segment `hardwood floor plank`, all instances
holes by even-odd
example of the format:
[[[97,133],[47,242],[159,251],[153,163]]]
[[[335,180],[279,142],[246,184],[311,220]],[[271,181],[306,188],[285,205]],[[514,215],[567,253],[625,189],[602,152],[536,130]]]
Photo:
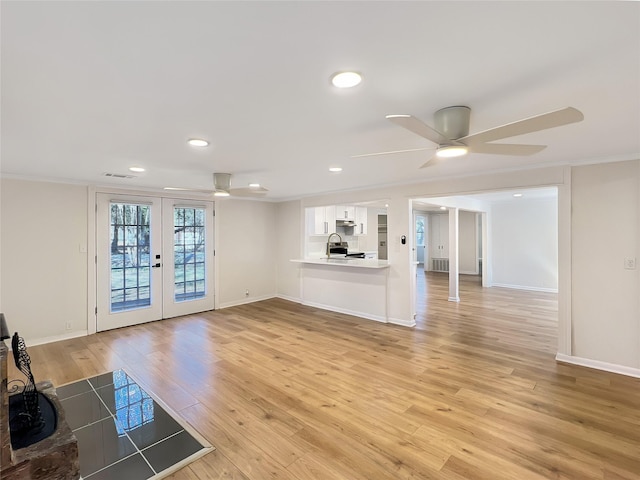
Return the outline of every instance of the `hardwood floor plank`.
[[[391,480],[404,479],[461,480],[501,479],[640,480],[640,380],[556,362],[557,294],[481,287],[477,277],[460,276],[460,303],[448,302],[447,275],[418,272],[419,296],[417,326],[413,329],[374,322],[276,299],[135,326],[28,348],[36,380],[51,379],[56,386],[123,367],[218,448],[169,477],[178,480],[228,479],[243,480]],[[20,378],[20,373],[10,364],[9,378]]]

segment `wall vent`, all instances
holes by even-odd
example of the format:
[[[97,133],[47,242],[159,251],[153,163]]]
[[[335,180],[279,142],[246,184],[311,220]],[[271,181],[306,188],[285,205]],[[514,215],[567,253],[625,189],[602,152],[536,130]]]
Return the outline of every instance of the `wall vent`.
[[[103,176],[117,178],[128,179],[135,178],[135,176],[131,175],[124,174],[110,173],[106,172],[108,173],[104,173]]]
[[[433,271],[448,272],[449,270],[449,259],[447,258],[433,258],[432,261],[432,267]]]

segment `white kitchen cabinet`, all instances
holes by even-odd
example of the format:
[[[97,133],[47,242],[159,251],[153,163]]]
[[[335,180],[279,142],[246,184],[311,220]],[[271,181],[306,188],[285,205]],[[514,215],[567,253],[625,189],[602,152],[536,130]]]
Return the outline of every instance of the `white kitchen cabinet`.
[[[368,211],[366,207],[355,207],[355,220],[356,224],[354,228],[354,235],[367,235]]]
[[[328,235],[336,231],[336,211],[335,206],[327,206],[325,207],[319,207],[309,208],[308,210],[312,212],[306,217],[310,228],[309,235]]]
[[[335,209],[336,210],[335,214],[337,220],[349,220],[354,221],[356,216],[356,206],[336,206]]]
[[[449,257],[448,246],[449,248],[449,218],[448,214],[435,214],[430,216],[431,221],[430,236],[430,246],[431,258],[438,259]]]

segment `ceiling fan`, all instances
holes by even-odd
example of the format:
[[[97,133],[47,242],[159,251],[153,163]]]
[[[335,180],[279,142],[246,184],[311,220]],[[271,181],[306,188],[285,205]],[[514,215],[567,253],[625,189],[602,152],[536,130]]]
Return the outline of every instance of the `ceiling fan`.
[[[217,197],[233,196],[240,197],[263,197],[269,190],[258,184],[250,184],[246,187],[231,187],[231,173],[214,173],[213,178],[214,182],[213,189],[196,189],[172,187],[165,187],[165,190],[184,191],[190,191],[204,193],[211,193]]]
[[[457,157],[470,153],[509,155],[532,155],[544,149],[547,145],[512,144],[490,143],[497,140],[539,131],[582,121],[585,117],[580,111],[572,107],[568,107],[538,115],[469,135],[470,108],[466,106],[452,106],[438,110],[434,115],[435,128],[430,127],[417,118],[411,115],[386,115],[388,120],[436,144],[435,153],[421,168],[426,167],[434,157],[443,158]],[[355,155],[352,158],[369,156],[399,153],[433,149],[428,147],[422,148],[401,150]]]

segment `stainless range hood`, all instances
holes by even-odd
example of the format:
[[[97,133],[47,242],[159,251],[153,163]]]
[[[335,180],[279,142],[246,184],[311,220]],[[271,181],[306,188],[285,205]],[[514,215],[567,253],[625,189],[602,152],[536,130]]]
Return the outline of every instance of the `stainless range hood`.
[[[353,227],[356,225],[355,221],[351,220],[336,220],[336,227]]]

